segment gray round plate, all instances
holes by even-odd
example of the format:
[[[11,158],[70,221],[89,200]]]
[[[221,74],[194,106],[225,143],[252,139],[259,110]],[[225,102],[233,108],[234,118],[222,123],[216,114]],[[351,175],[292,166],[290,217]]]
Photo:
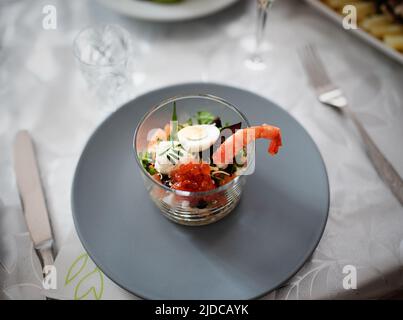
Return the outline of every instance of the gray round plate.
[[[85,248],[93,260],[106,275],[120,286],[143,298],[154,299],[250,299],[260,297],[279,286],[296,272],[310,256],[320,240],[327,220],[329,204],[329,191],[327,173],[320,154],[314,142],[300,124],[286,112],[268,100],[247,91],[221,85],[194,83],[164,88],[141,96],[125,105],[103,122],[91,137],[82,154],[75,173],[72,192],[72,205],[75,224],[79,236]],[[133,133],[141,117],[153,106],[166,98],[177,95],[207,93],[219,96],[236,105],[253,124],[269,123],[282,128],[284,146],[276,157],[267,155],[267,141],[258,141],[255,173],[248,177],[241,202],[235,211],[219,222],[203,227],[188,227],[175,224],[162,216],[149,198],[135,160],[132,148]]]

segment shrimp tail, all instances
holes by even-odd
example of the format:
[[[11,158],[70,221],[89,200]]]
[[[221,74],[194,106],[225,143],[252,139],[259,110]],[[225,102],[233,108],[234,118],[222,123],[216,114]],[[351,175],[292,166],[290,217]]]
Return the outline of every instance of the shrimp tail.
[[[213,155],[213,162],[216,164],[221,165],[226,157],[226,151],[228,150],[232,152],[228,158],[232,159],[242,148],[246,146],[251,142],[258,139],[262,139],[271,140],[268,149],[268,154],[274,155],[278,153],[279,149],[282,145],[281,131],[279,128],[266,124],[262,124],[264,125],[241,129],[227,139],[216,151]],[[242,143],[237,143],[238,140]]]
[[[276,128],[277,133],[273,138],[272,136],[271,141],[269,145],[268,152],[272,155],[273,155],[277,154],[279,150],[282,145],[282,140],[281,136],[280,129]]]

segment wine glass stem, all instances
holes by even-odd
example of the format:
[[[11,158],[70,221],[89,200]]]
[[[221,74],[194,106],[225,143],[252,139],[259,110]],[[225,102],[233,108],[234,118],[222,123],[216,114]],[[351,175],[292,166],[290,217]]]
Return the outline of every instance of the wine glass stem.
[[[268,13],[270,9],[273,2],[273,0],[257,0],[258,4],[258,15],[257,20],[256,37],[255,50],[254,54],[257,58],[258,57],[260,52],[260,48],[263,40],[266,29],[267,19]]]

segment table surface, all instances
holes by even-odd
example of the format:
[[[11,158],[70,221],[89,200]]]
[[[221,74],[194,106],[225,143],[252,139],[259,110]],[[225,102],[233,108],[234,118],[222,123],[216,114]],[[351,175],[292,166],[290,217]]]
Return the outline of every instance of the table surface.
[[[60,247],[73,226],[70,202],[70,191],[74,170],[83,146],[92,132],[105,116],[94,97],[89,94],[72,52],[72,43],[77,33],[86,26],[102,23],[117,23],[130,31],[135,49],[134,64],[135,96],[159,87],[178,83],[202,81],[220,82],[248,89],[274,101],[294,116],[312,136],[321,151],[328,171],[331,191],[331,204],[328,222],[322,239],[311,259],[296,275],[280,288],[266,297],[270,299],[301,298],[375,298],[392,292],[403,287],[402,267],[403,263],[403,209],[380,179],[369,161],[355,128],[332,110],[320,105],[308,85],[297,55],[297,49],[307,43],[314,43],[320,51],[335,81],[342,86],[349,98],[351,105],[383,152],[403,177],[403,104],[403,66],[383,55],[320,15],[300,0],[280,0],[276,2],[270,15],[267,38],[272,48],[268,69],[258,75],[241,71],[236,76],[212,75],[207,72],[212,58],[222,44],[253,32],[253,9],[250,2],[242,1],[229,9],[209,17],[193,21],[170,24],[140,21],[121,16],[101,6],[95,1],[49,1],[57,7],[58,25],[57,30],[43,30],[42,25],[42,1],[21,0],[1,8],[1,19],[7,27],[4,33],[1,72],[5,72],[7,81],[0,86],[0,198],[6,207],[19,207],[19,201],[12,164],[12,142],[18,129],[28,129],[34,138],[56,242],[56,248]],[[343,284],[347,264],[356,267],[358,286],[356,290],[345,290]]]

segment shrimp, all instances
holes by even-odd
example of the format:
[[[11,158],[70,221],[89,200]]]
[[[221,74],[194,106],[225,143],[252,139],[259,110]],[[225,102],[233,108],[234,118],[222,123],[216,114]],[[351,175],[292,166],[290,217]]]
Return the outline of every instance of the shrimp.
[[[167,140],[167,135],[166,133],[163,129],[159,128],[157,129],[155,129],[150,132],[149,143],[148,141],[147,150],[149,152],[155,152],[158,144],[160,141],[164,141]]]
[[[282,145],[281,132],[279,128],[270,125],[264,124],[263,125],[246,128],[238,130],[232,135],[222,144],[219,147],[214,153],[212,157],[214,163],[218,165],[228,164],[227,161],[231,161],[239,152],[251,142],[257,139],[266,139],[271,140],[268,150],[269,154],[273,155],[277,154],[278,150]],[[227,152],[230,153],[226,155]]]

